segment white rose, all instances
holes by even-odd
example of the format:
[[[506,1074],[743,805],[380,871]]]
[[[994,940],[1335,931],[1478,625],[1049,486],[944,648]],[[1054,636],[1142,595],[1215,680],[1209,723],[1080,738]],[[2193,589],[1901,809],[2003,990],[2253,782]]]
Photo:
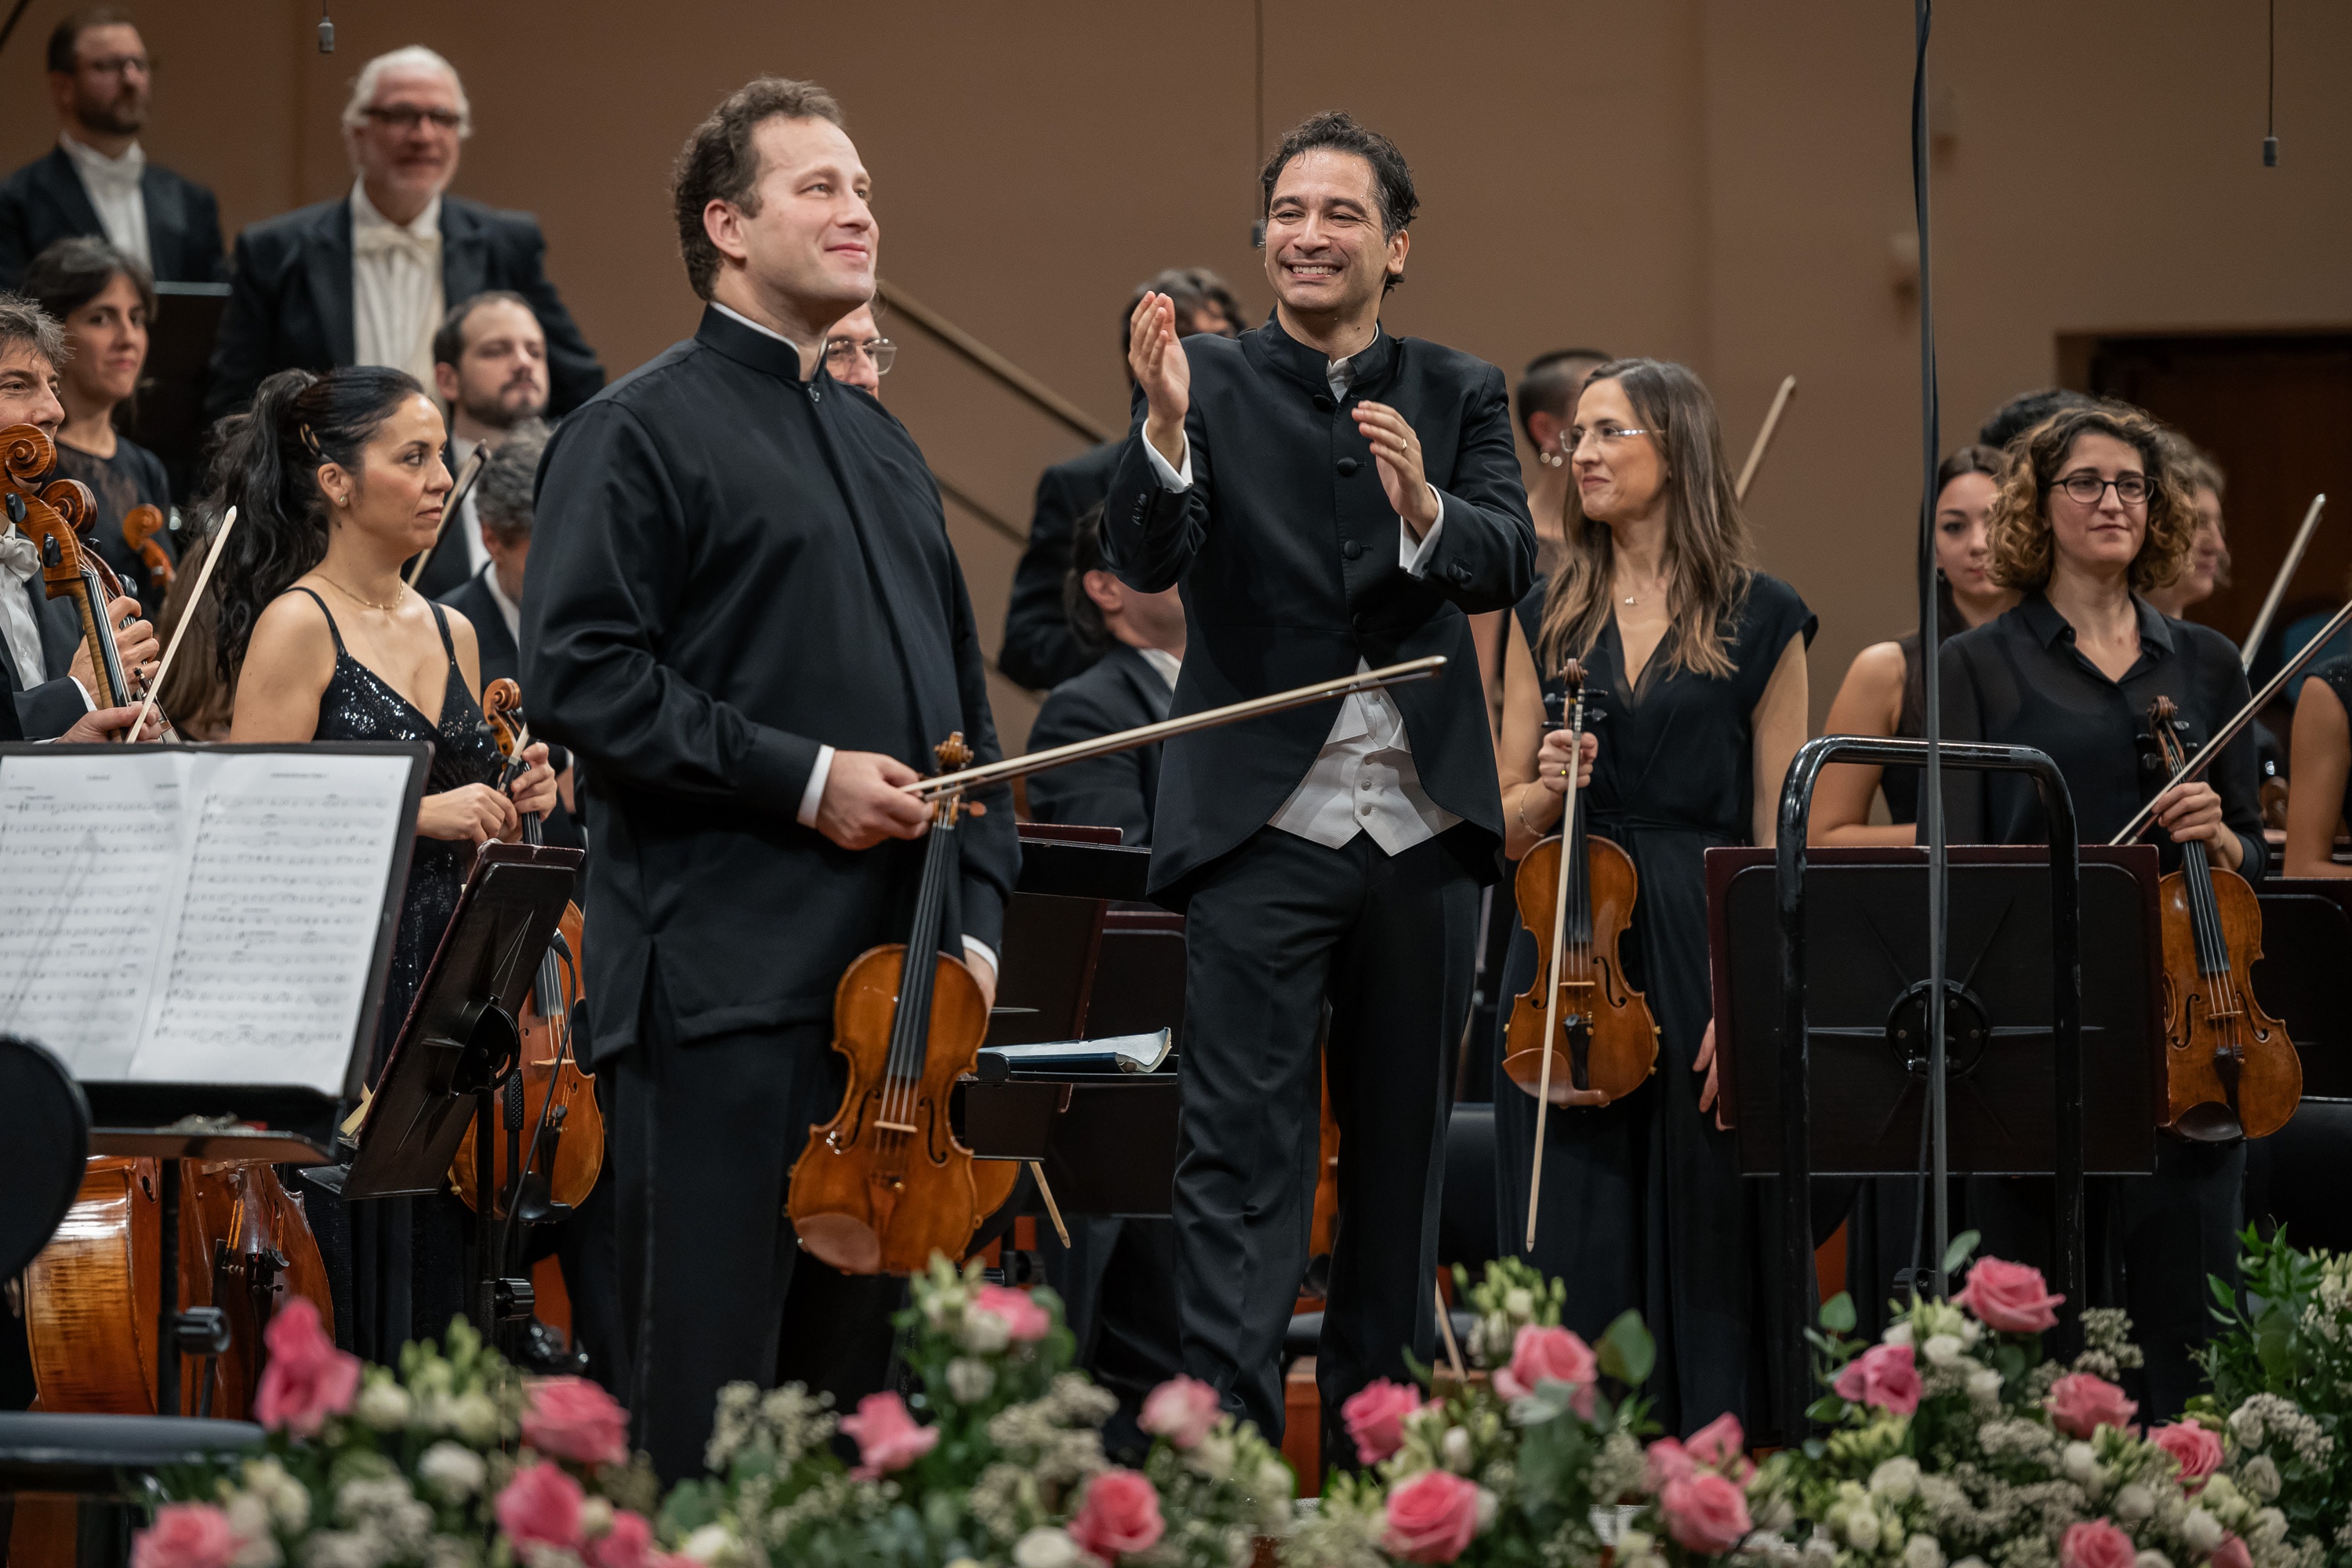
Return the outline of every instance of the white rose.
[[[1637,1568],[1641,1564],[1655,1562],[1654,1540],[1648,1533],[1638,1530],[1626,1530],[1620,1534],[1614,1552],[1614,1562],[1625,1568]]]
[[[2161,1552],[2150,1549],[2140,1552],[2136,1555],[2134,1568],[2174,1568],[2170,1559]]]
[[[379,1431],[395,1431],[406,1426],[412,1411],[412,1403],[407,1392],[397,1384],[386,1379],[375,1379],[364,1384],[355,1403],[354,1415],[363,1424]]]
[[[1287,1514],[1296,1479],[1290,1468],[1277,1458],[1270,1456],[1262,1461],[1253,1488],[1256,1496]]]
[[[1476,1529],[1481,1534],[1492,1525],[1499,1511],[1499,1498],[1491,1490],[1481,1486],[1476,1490]]]
[[[1963,1344],[1971,1349],[1979,1342],[1982,1332],[1982,1326],[1974,1318],[1964,1318],[1959,1331]]]
[[[1988,1568],[1988,1564],[1979,1557],[1971,1554],[1953,1564],[1951,1568]]]
[[[1881,1523],[1874,1510],[1865,1506],[1854,1510],[1847,1515],[1845,1530],[1848,1543],[1858,1550],[1865,1552],[1874,1551],[1882,1538]]]
[[[1940,1333],[1929,1338],[1921,1348],[1926,1358],[1933,1366],[1947,1367],[1954,1365],[1962,1359],[1964,1352],[1962,1342],[1955,1334]]]
[[[605,1534],[612,1529],[614,1516],[612,1502],[599,1496],[583,1499],[579,1514],[580,1530],[583,1536],[593,1537]]]
[[[2005,1380],[2001,1373],[1992,1368],[1981,1368],[1969,1373],[1968,1389],[1972,1397],[1992,1398],[1997,1396]]]
[[[2200,1506],[2190,1510],[2181,1521],[2180,1532],[2183,1542],[2200,1554],[2208,1554],[2219,1546],[2227,1532],[2211,1512]]]
[[[1472,1467],[1474,1458],[1470,1436],[1464,1427],[1454,1426],[1447,1429],[1441,1444],[1442,1461],[1447,1468],[1465,1475]]]
[[[1913,1533],[1906,1545],[1903,1555],[1904,1568],[1944,1568],[1945,1557],[1939,1542],[1932,1536],[1923,1533]]]
[[[699,1528],[688,1535],[679,1548],[680,1555],[709,1564],[734,1553],[736,1546],[734,1538],[727,1526],[721,1523],[711,1523]]]
[[[959,1357],[950,1361],[946,1370],[946,1381],[950,1394],[960,1404],[971,1405],[985,1399],[992,1391],[996,1376],[993,1368],[984,1362],[971,1358]]]
[[[2246,1489],[2260,1500],[2268,1501],[2276,1498],[2281,1490],[2282,1479],[2274,1460],[2269,1455],[2257,1455],[2246,1463],[2241,1473]]]
[[[481,1456],[457,1443],[443,1440],[429,1447],[417,1461],[417,1475],[426,1487],[446,1501],[455,1503],[479,1491],[487,1477],[487,1466]]]
[[[1235,1445],[1232,1436],[1223,1433],[1213,1433],[1182,1456],[1188,1468],[1212,1480],[1223,1480],[1231,1474],[1235,1456]]]
[[[1872,1495],[1884,1497],[1896,1503],[1906,1500],[1916,1494],[1920,1478],[1920,1468],[1915,1459],[1899,1456],[1883,1462],[1871,1473],[1867,1489]]]
[[[1890,1325],[1882,1335],[1883,1342],[1891,1345],[1910,1345],[1914,1338],[1912,1327],[1907,1321]]]
[[[2077,1440],[2066,1444],[2062,1453],[2062,1469],[2068,1479],[2086,1486],[2095,1479],[2098,1470],[2095,1450],[2089,1443]]]
[[[1809,1537],[1802,1549],[1802,1558],[1806,1563],[1823,1565],[1834,1563],[1837,1555],[1837,1548],[1834,1540],[1817,1527],[1815,1533]],[[1980,1563],[1977,1568],[1985,1568]]]
[[[965,1312],[959,1339],[963,1348],[976,1354],[992,1354],[1003,1352],[1010,1342],[1009,1323],[996,1313],[973,1309]]]
[[[1523,1286],[1506,1290],[1503,1305],[1505,1313],[1517,1319],[1531,1319],[1535,1310],[1535,1301],[1531,1291]]]
[[[2158,1504],[2156,1495],[2149,1488],[2138,1483],[2130,1483],[2122,1488],[2114,1500],[2113,1509],[2116,1517],[2127,1522],[2134,1522],[2152,1517]]]
[[[1013,1545],[1013,1557],[1017,1568],[1069,1568],[1079,1557],[1077,1546],[1063,1530],[1050,1527],[1038,1527],[1024,1534]]]
[[[482,1391],[473,1390],[457,1398],[449,1412],[449,1426],[458,1437],[478,1447],[485,1447],[497,1441],[499,1436],[499,1414],[496,1404]]]

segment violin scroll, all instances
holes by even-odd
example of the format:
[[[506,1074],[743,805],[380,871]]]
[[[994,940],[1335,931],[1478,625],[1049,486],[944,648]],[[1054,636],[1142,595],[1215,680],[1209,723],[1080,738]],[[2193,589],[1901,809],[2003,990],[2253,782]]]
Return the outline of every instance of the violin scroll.
[[[55,447],[49,437],[35,426],[21,424],[0,429],[0,469],[7,488],[21,494],[31,492],[38,479],[56,465]]]
[[[484,689],[480,704],[485,721],[489,726],[501,755],[511,761],[516,753],[519,729],[523,722],[520,710],[521,696],[518,683],[509,678],[501,677],[489,682]]]

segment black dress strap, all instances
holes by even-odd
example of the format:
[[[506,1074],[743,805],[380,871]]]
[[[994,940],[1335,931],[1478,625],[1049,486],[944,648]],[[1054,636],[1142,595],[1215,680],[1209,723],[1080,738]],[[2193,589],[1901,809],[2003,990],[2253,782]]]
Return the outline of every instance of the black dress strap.
[[[326,620],[339,657],[346,655],[347,651],[336,623],[321,596],[310,588],[296,584],[295,589],[311,597],[318,605]]]
[[[428,601],[450,664],[454,669],[457,663],[455,653],[454,644],[448,626],[443,606],[437,602]]]

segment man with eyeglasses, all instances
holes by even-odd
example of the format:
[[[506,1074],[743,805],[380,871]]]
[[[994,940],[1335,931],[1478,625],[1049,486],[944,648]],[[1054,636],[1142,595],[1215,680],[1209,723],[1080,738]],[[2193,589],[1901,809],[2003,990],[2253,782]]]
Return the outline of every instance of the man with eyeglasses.
[[[879,399],[880,378],[887,373],[895,360],[896,345],[881,334],[870,302],[832,326],[825,341],[825,363],[828,374],[835,381],[860,388]]]
[[[48,39],[47,60],[49,89],[61,127],[57,148],[0,184],[0,288],[17,289],[29,260],[59,237],[101,237],[166,282],[215,282],[226,273],[215,197],[209,189],[149,161],[138,137],[147,120],[152,79],[147,52],[128,13],[111,6],[74,12],[59,22]]]
[[[488,290],[509,290],[526,300],[545,334],[551,413],[567,413],[603,387],[604,374],[544,271],[545,239],[530,214],[499,210],[448,194],[471,123],[468,100],[453,66],[432,50],[415,45],[371,59],[361,71],[341,120],[356,179],[348,196],[296,210],[248,228],[236,241],[232,294],[215,344],[206,398],[208,419],[245,407],[263,377],[290,367],[320,372],[353,363],[405,369],[428,388],[435,384],[432,341],[448,306]]]

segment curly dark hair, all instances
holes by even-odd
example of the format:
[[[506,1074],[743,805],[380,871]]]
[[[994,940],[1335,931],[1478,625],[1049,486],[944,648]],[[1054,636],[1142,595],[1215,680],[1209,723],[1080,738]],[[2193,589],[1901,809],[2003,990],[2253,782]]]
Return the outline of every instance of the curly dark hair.
[[[2151,489],[2144,539],[2129,567],[2130,589],[2141,594],[2176,581],[2187,563],[2199,525],[2184,443],[2171,431],[2143,411],[2117,402],[2096,402],[2063,407],[2011,442],[2008,467],[1989,521],[1990,576],[2000,584],[2036,592],[2048,584],[2055,550],[2046,501],[2079,437],[2102,434],[2131,446],[2140,454]]]
[[[682,256],[693,290],[705,300],[710,300],[722,258],[704,228],[703,215],[711,200],[724,200],[748,215],[757,215],[761,157],[752,141],[758,126],[772,119],[822,119],[840,127],[845,122],[839,104],[824,89],[812,82],[762,75],[730,94],[688,137],[672,169],[672,199]]]
[[[1345,110],[1329,110],[1309,118],[1288,132],[1261,170],[1262,219],[1269,216],[1277,180],[1290,162],[1313,151],[1326,149],[1361,156],[1370,167],[1381,212],[1383,238],[1391,238],[1412,225],[1420,208],[1411,170],[1400,150],[1388,137],[1361,124]],[[1402,281],[1402,274],[1391,274],[1384,282],[1383,292]]]

